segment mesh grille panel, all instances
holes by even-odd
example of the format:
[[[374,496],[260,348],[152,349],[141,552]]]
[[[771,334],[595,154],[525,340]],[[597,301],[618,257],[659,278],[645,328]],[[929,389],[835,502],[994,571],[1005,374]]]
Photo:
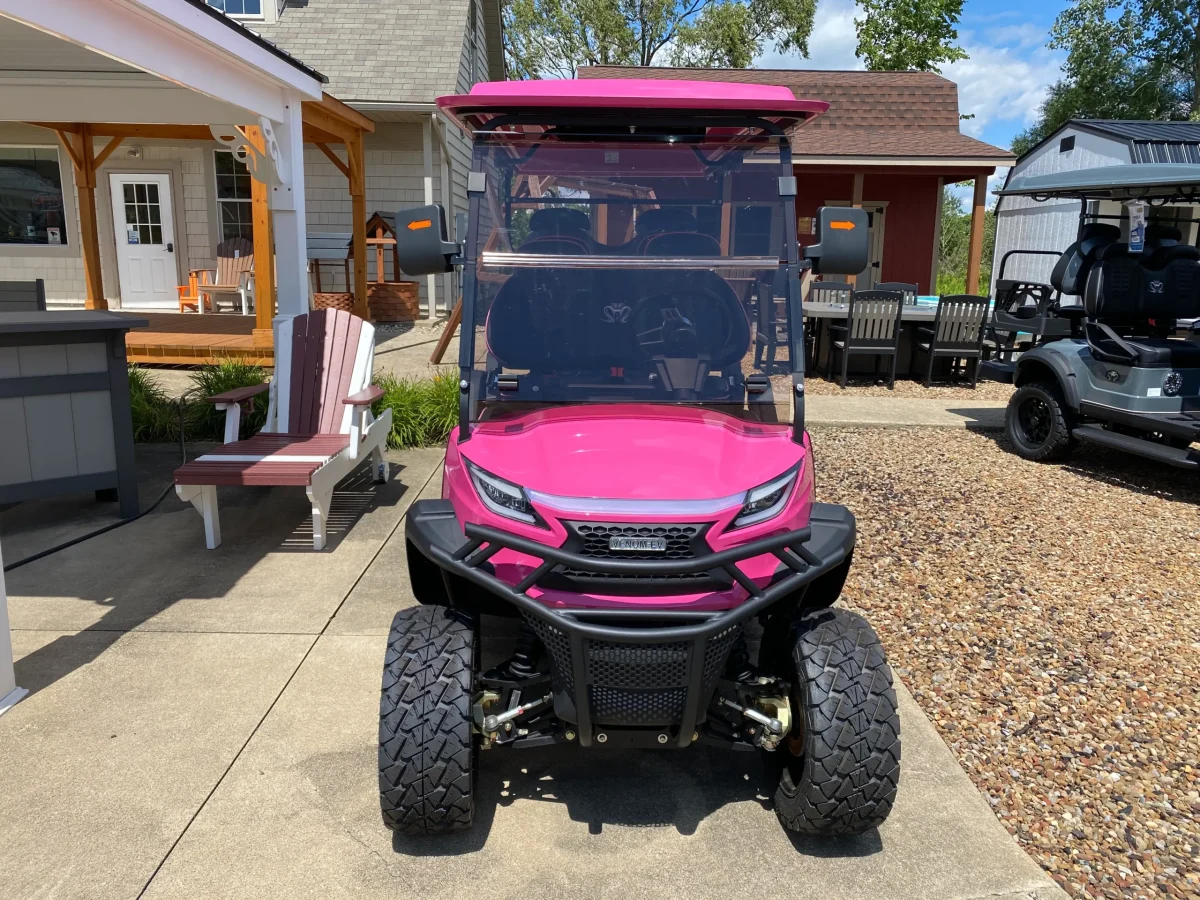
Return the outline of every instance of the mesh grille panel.
[[[622,688],[666,688],[686,685],[688,643],[654,644],[627,644],[593,641],[589,645],[589,659],[591,678],[594,684]]]
[[[616,559],[692,559],[696,557],[691,543],[702,531],[703,526],[690,524],[651,525],[580,522],[582,523],[568,523],[583,541],[579,552],[583,555],[597,558]],[[654,537],[666,539],[666,551],[652,553],[609,550],[609,542],[611,537]]]
[[[597,685],[591,685],[588,690],[594,719],[598,724],[612,724],[636,726],[671,724],[679,721],[682,717],[687,695],[686,688],[650,691],[625,690]]]

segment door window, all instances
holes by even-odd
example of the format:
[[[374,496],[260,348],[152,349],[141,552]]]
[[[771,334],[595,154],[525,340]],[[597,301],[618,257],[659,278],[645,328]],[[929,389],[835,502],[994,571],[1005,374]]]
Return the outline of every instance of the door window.
[[[123,186],[125,210],[126,242],[130,244],[145,244],[160,245],[164,243],[162,230],[160,197],[158,184],[152,183],[127,183]]]

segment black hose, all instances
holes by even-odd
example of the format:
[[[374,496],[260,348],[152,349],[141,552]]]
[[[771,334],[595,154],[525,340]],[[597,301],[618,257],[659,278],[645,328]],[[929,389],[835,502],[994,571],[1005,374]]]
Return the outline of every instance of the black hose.
[[[98,529],[22,559],[3,567],[3,571],[7,573],[18,568],[138,520],[154,510],[166,497],[175,486],[171,482],[150,506],[133,517],[109,524]],[[184,430],[184,415],[185,405],[182,398],[178,401],[180,425],[180,443],[182,464],[186,464],[187,460]]]

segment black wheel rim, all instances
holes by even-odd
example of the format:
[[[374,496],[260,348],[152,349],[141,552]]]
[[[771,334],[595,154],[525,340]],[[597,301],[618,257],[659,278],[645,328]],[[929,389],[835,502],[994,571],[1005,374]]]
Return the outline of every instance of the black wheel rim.
[[[1046,442],[1050,436],[1052,420],[1050,408],[1046,401],[1038,397],[1030,397],[1023,402],[1018,409],[1017,419],[1023,436],[1031,445],[1038,446]]]

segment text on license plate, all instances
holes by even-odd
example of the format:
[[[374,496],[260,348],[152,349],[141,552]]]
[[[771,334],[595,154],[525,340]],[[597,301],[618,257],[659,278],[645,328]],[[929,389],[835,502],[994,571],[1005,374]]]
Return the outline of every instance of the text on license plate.
[[[666,550],[666,539],[659,537],[644,537],[614,536],[609,538],[609,549],[616,551],[649,552],[662,552]]]

